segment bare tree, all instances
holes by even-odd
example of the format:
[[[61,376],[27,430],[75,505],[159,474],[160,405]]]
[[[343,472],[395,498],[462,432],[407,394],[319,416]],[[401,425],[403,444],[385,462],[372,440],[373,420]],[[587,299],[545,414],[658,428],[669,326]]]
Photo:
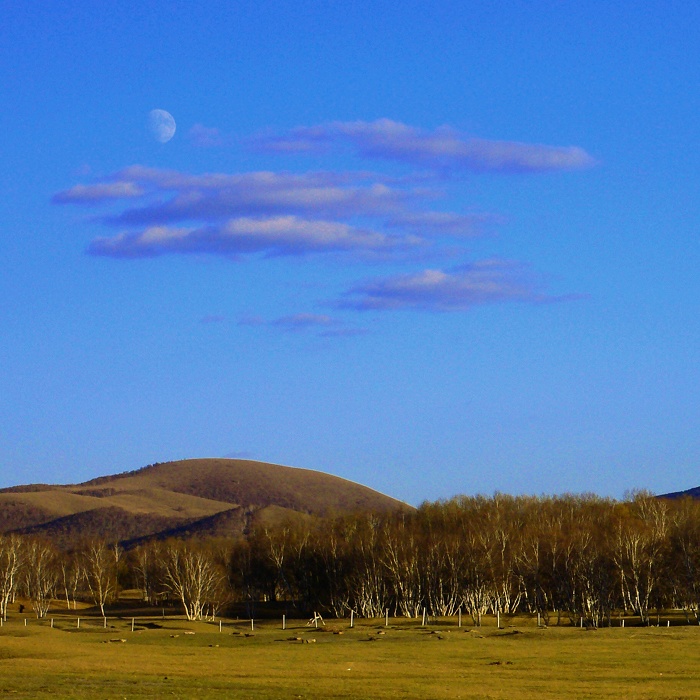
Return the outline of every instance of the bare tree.
[[[157,542],[153,542],[139,546],[133,554],[132,560],[133,562],[132,567],[135,583],[140,589],[144,600],[150,604],[154,604],[157,596],[157,587],[161,577],[161,570],[162,546]]]
[[[462,569],[463,583],[461,590],[461,603],[472,618],[474,624],[480,627],[482,616],[495,606],[495,594],[494,583],[489,574],[487,560],[484,556],[482,543],[479,537],[470,532],[465,537]]]
[[[83,575],[93,601],[100,609],[103,616],[105,615],[105,605],[115,597],[117,589],[117,568],[114,550],[103,540],[93,540],[85,545],[81,553],[81,566]]]
[[[464,543],[461,535],[455,532],[444,522],[430,532],[425,540],[424,571],[424,584],[428,606],[434,615],[449,616],[456,614],[457,610],[463,602],[465,577]]]
[[[13,599],[18,585],[23,564],[24,554],[22,547],[23,541],[19,535],[9,534],[11,535],[0,535],[0,616],[3,620],[7,621],[7,609],[9,604]]]
[[[522,582],[515,569],[515,553],[520,551],[519,533],[523,525],[521,507],[521,500],[496,493],[492,500],[477,498],[470,525],[477,538],[488,579],[493,584],[493,612],[500,611],[506,613],[515,612],[518,608],[524,593]]]
[[[66,601],[67,609],[71,610],[71,599],[73,604],[73,609],[77,608],[76,598],[80,582],[83,578],[83,572],[79,558],[73,553],[65,553],[60,559],[60,578]]]
[[[273,589],[273,600],[277,600],[285,597],[288,593],[294,602],[295,597],[286,575],[287,563],[287,559],[290,547],[290,527],[286,524],[275,529],[267,528],[263,529],[264,539],[267,544],[267,555],[275,573],[275,580]]]
[[[620,516],[617,528],[614,555],[614,560],[619,573],[623,600],[639,617],[643,624],[649,624],[649,609],[662,572],[663,552],[666,540],[668,522],[667,515],[668,508],[666,504],[645,493],[635,495],[634,499]]]
[[[365,617],[379,617],[384,614],[390,599],[390,592],[385,568],[381,560],[383,547],[382,536],[383,529],[379,516],[369,515],[359,516],[349,521],[346,531],[351,549],[352,564],[348,578],[348,583],[354,607],[359,614]]]
[[[60,577],[57,553],[50,543],[36,539],[31,539],[26,544],[25,588],[28,596],[32,602],[35,613],[38,618],[45,617],[56,594]]]
[[[665,567],[674,607],[680,607],[685,613],[688,620],[691,614],[696,622],[700,619],[700,505],[692,498],[683,498],[673,516],[673,526],[670,535]]]
[[[214,615],[224,599],[225,587],[225,578],[222,571],[215,563],[213,558],[203,547],[187,543],[171,542],[165,547],[164,566],[164,584],[182,603],[188,620],[198,620],[202,618],[206,605],[210,606]]]
[[[402,513],[396,518],[387,522],[385,528],[382,562],[387,572],[397,610],[400,614],[406,617],[415,617],[419,615],[424,602],[424,595],[423,586],[424,580],[418,529],[413,519]]]
[[[349,585],[349,573],[352,565],[349,546],[345,532],[345,525],[343,521],[337,520],[328,527],[324,538],[323,534],[319,534],[317,545],[325,574],[326,592],[329,607],[335,617],[342,617],[348,614],[352,607]]]

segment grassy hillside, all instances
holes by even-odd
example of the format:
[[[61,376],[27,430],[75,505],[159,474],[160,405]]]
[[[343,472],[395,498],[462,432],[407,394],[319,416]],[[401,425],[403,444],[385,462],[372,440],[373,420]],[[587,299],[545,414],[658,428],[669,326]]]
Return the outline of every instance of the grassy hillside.
[[[370,510],[383,511],[399,508],[405,504],[361,485],[325,473],[247,460],[215,459],[195,459],[150,465],[136,471],[101,477],[80,484],[63,486],[27,485],[0,490],[0,532],[28,532],[46,535],[63,543],[69,542],[80,536],[107,536],[125,540],[170,534],[197,536],[241,535],[254,519],[277,520],[293,514],[322,515]]]

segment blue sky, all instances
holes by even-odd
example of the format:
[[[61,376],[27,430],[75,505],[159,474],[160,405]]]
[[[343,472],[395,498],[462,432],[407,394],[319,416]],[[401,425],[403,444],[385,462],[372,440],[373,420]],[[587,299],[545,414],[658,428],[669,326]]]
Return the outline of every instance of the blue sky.
[[[686,3],[377,2],[342,3],[287,2],[115,3],[98,11],[84,1],[51,8],[44,3],[8,3],[0,27],[0,223],[0,486],[31,482],[73,482],[173,458],[241,456],[328,471],[415,503],[462,493],[553,493],[590,491],[617,497],[633,487],[661,492],[699,485],[698,471],[700,198],[698,9]],[[161,144],[147,126],[154,108],[170,112],[178,125],[173,138]]]

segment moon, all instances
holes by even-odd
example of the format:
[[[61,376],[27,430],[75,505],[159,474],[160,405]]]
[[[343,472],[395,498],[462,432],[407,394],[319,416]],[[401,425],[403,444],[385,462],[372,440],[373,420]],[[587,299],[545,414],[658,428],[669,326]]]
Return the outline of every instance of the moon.
[[[160,143],[166,143],[174,136],[176,129],[176,124],[175,120],[171,114],[165,110],[159,109],[154,109],[149,112],[148,119],[148,128],[154,139]]]

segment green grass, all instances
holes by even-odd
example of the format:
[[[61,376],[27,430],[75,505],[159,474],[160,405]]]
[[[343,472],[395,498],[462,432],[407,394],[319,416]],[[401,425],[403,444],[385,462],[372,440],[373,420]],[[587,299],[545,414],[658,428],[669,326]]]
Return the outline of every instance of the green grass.
[[[213,624],[189,623],[181,619],[137,619],[135,633],[130,632],[131,620],[109,620],[105,630],[100,619],[83,620],[78,631],[74,617],[56,618],[54,630],[47,622],[12,620],[0,630],[0,697],[27,698],[424,698],[615,698],[658,699],[700,698],[700,668],[697,663],[700,628],[693,626],[584,630],[569,627],[538,629],[530,624],[498,631],[493,625],[476,630],[470,627],[457,628],[453,620],[423,628],[415,621],[393,622],[387,630],[378,622],[360,621],[352,631],[346,621],[328,623],[326,630],[314,630],[296,622],[283,632],[278,622],[258,623],[252,637],[249,623],[225,623],[223,633]]]

